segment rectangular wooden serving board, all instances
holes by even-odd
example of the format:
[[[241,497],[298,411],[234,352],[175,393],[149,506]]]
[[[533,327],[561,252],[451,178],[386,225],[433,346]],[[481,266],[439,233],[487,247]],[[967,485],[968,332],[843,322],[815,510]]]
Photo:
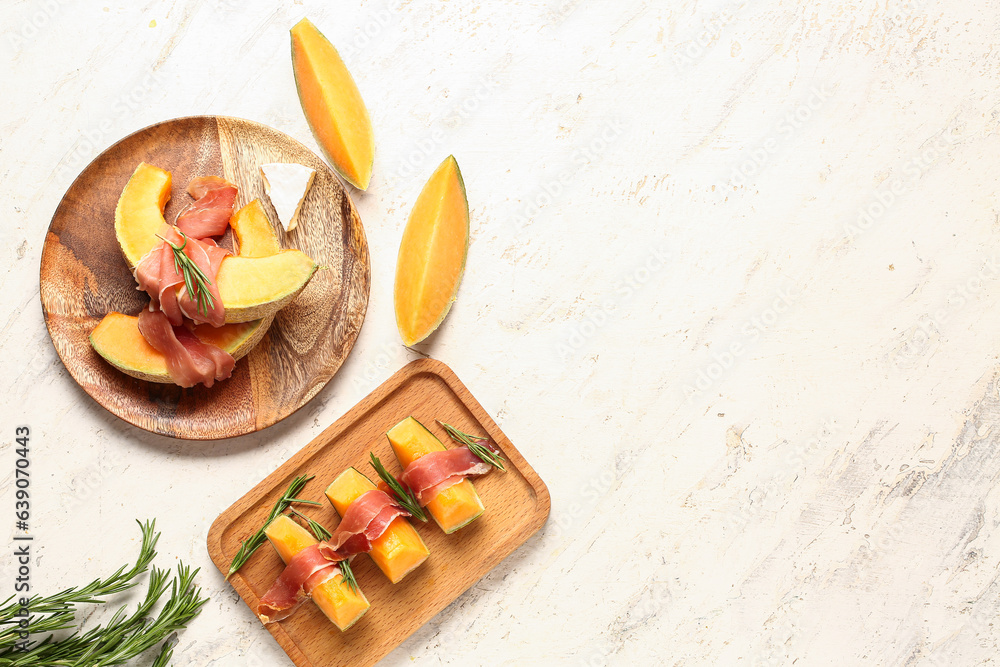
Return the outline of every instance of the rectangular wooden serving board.
[[[298,474],[316,475],[299,497],[322,502],[321,506],[302,505],[298,508],[332,530],[340,520],[323,491],[344,469],[353,466],[377,483],[378,479],[369,463],[369,451],[374,452],[391,473],[402,473],[384,433],[410,414],[426,425],[447,447],[457,446],[435,420],[443,421],[471,434],[487,433],[499,446],[508,462],[506,474],[494,471],[473,481],[486,509],[483,515],[455,533],[446,536],[433,521],[413,523],[431,551],[428,560],[393,586],[366,554],[352,561],[357,582],[372,605],[363,618],[342,634],[312,602],[307,602],[286,620],[265,626],[298,667],[364,666],[376,663],[519,547],[546,522],[551,507],[546,485],[448,366],[435,360],[423,359],[408,364],[215,519],[208,535],[208,553],[224,575],[241,542],[262,526],[274,504]],[[282,561],[268,542],[229,580],[252,611],[283,569]]]

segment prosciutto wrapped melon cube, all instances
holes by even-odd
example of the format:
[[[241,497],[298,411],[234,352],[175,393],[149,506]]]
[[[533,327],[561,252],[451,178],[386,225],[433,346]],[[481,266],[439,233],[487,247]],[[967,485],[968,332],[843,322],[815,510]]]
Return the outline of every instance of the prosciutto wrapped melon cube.
[[[345,631],[360,619],[370,606],[368,601],[360,589],[355,592],[343,579],[340,573],[315,587],[310,594],[312,600],[338,629]],[[311,533],[286,515],[281,515],[273,520],[265,529],[265,535],[286,564],[299,552],[318,543]]]
[[[425,505],[430,514],[447,535],[469,524],[484,512],[484,507],[472,482],[466,478],[455,484],[444,489]],[[405,470],[412,462],[433,451],[442,451],[446,449],[439,439],[411,415],[400,422],[387,432],[387,437],[400,464]]]
[[[426,560],[429,554],[428,549],[420,536],[405,517],[396,517],[379,537],[372,540],[369,554],[373,560],[393,584],[397,583],[406,575]],[[375,484],[353,467],[346,470],[334,480],[326,490],[326,495],[340,516],[344,517],[351,504],[366,492],[377,489]]]

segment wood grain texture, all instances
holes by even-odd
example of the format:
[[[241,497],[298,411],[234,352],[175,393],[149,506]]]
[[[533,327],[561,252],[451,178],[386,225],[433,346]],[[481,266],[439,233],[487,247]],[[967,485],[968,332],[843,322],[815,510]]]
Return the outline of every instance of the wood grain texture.
[[[346,191],[324,162],[296,140],[259,123],[228,117],[190,117],[168,121],[143,129],[115,144],[92,161],[70,187],[53,215],[42,253],[40,285],[44,317],[55,348],[75,381],[102,406],[131,424],[163,435],[191,439],[217,439],[255,432],[287,417],[316,395],[340,367],[355,342],[366,313],[370,283],[369,255],[363,226]],[[173,174],[173,196],[164,214],[169,221],[191,200],[184,190],[191,177],[220,173],[239,186],[238,208],[260,197],[284,247],[301,249],[328,269],[318,271],[300,295],[277,315],[261,343],[236,367],[232,377],[210,389],[158,385],[131,378],[112,367],[92,350],[87,336],[110,310],[136,315],[149,299],[137,289],[118,247],[114,229],[114,211],[120,192],[141,160],[168,170]],[[268,162],[298,162],[316,170],[317,176],[304,202],[298,228],[287,235],[280,227],[259,175],[259,165]],[[232,247],[230,229],[220,244]]]
[[[414,523],[430,550],[429,559],[394,586],[366,555],[354,560],[354,570],[360,586],[372,605],[366,615],[345,633],[338,632],[315,605],[308,603],[283,622],[266,626],[296,665],[303,667],[361,666],[374,664],[511,554],[544,524],[550,510],[550,497],[545,484],[446,364],[425,358],[408,364],[214,520],[208,536],[208,549],[214,563],[224,575],[241,542],[262,525],[271,508],[297,474],[316,475],[299,497],[323,502],[320,508],[305,510],[330,529],[339,523],[338,516],[322,492],[345,469],[352,466],[378,481],[368,462],[369,451],[374,452],[392,473],[401,472],[384,432],[410,414],[427,426],[450,447],[453,443],[434,420],[441,419],[471,433],[485,432],[500,446],[509,463],[507,473],[492,472],[474,481],[487,510],[480,518],[452,535],[445,535],[434,522]],[[266,545],[229,581],[252,610],[284,567],[271,545]]]

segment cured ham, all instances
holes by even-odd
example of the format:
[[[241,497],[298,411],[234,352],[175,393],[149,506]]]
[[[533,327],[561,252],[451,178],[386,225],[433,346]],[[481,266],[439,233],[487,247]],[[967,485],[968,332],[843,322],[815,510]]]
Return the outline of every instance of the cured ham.
[[[189,182],[188,193],[196,200],[182,211],[178,216],[175,225],[190,238],[201,239],[222,235],[229,225],[238,192],[236,186],[217,176],[198,177]]]
[[[168,371],[173,381],[181,387],[191,387],[202,382],[206,387],[210,387],[217,381],[229,378],[235,365],[235,360],[229,353],[216,346],[204,343],[186,328],[172,326],[164,312],[147,309],[142,310],[138,318],[139,331],[150,345],[166,357]]]
[[[333,577],[341,573],[339,566],[327,559],[320,552],[318,543],[304,549],[292,557],[283,571],[258,603],[257,614],[263,623],[267,624],[287,618],[300,604],[308,598],[316,587]]]
[[[213,240],[201,240],[181,235],[175,227],[164,225],[160,231],[160,236],[176,246],[183,246],[183,251],[207,277],[211,303],[204,301],[202,308],[185,287],[183,273],[178,271],[173,250],[166,242],[162,242],[141,259],[134,270],[139,289],[147,292],[151,298],[151,308],[162,311],[173,326],[182,326],[184,316],[197,323],[206,322],[217,328],[225,323],[225,312],[216,279],[222,261],[230,252],[217,246]]]
[[[450,449],[430,452],[411,462],[400,477],[400,481],[413,491],[420,505],[425,506],[442,491],[460,482],[466,477],[482,475],[490,471],[492,467],[479,458],[467,447],[459,447]]]
[[[407,517],[411,515],[396,503],[389,495],[380,490],[373,489],[364,493],[351,503],[336,530],[329,540],[320,543],[319,547],[322,554],[330,561],[339,561],[348,559],[357,554],[371,551],[372,541],[380,537],[397,517]]]
[[[203,176],[192,179],[189,183],[187,189],[188,194],[194,199],[197,200],[201,198],[211,190],[226,187],[236,187],[224,178],[219,176]]]

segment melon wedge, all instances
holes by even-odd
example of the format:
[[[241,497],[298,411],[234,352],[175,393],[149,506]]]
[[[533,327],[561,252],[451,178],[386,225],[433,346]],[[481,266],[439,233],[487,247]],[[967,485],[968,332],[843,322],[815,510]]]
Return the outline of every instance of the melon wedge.
[[[229,222],[237,241],[238,255],[245,257],[265,257],[279,253],[282,249],[276,233],[259,199],[255,199],[235,213]]]
[[[155,235],[164,223],[163,210],[170,198],[172,180],[170,172],[143,162],[138,166],[123,190],[116,207],[115,216],[115,229],[120,248],[130,268],[134,267],[142,257],[155,247],[160,241]]]
[[[90,341],[95,350],[106,360],[122,372],[139,379],[159,383],[172,383],[164,355],[148,344],[139,331],[137,317],[113,312],[106,315],[91,334]],[[227,351],[237,360],[246,355],[263,337],[273,320],[273,314],[265,318],[244,323],[228,324],[217,329],[205,324],[195,327],[195,334],[204,342],[213,344]],[[249,252],[273,254],[281,250],[276,233],[267,218],[259,201],[255,200],[238,212],[233,221],[234,230],[240,237],[239,254],[244,255]]]
[[[299,250],[284,250],[277,254],[265,257],[251,257],[231,256],[223,260],[217,278],[220,295],[225,306],[226,324],[244,322],[273,315],[296,297],[307,284],[318,267],[314,261]]]
[[[220,294],[226,310],[226,323],[240,323],[271,316],[291,301],[305,287],[318,266],[307,255],[297,250],[285,250],[273,255],[252,257],[230,256],[223,260],[217,278]],[[116,234],[122,251],[131,268],[160,241],[156,236],[163,221],[162,210],[169,196],[170,173],[146,163],[140,163],[122,193],[116,211]]]
[[[404,344],[410,346],[423,340],[441,324],[456,297],[465,266],[469,241],[469,211],[464,182],[456,160],[451,155],[436,170],[420,193],[404,230],[398,256],[394,290],[394,301],[397,326]]]
[[[484,513],[484,507],[470,479],[463,479],[460,483],[444,489],[425,506],[427,510],[446,534],[450,534],[467,525]],[[414,417],[410,416],[400,422],[387,432],[387,436],[400,465],[405,469],[410,463],[428,453],[446,449],[439,439],[418,421]]]
[[[345,631],[360,619],[368,609],[370,604],[360,589],[356,592],[344,582],[342,575],[338,574],[318,585],[312,592],[311,599],[341,631]],[[304,528],[285,515],[281,515],[268,524],[264,533],[285,564],[301,550],[317,543],[316,539]]]
[[[397,517],[391,522],[382,535],[372,541],[372,549],[368,554],[393,584],[397,583],[410,572],[427,559],[429,551],[419,534],[405,518]],[[351,503],[363,494],[376,488],[375,484],[353,467],[346,469],[324,492],[339,514],[343,517]]]
[[[168,371],[165,356],[150,345],[141,334],[138,328],[138,317],[112,312],[106,315],[90,335],[90,342],[97,353],[123,373],[142,380],[159,383],[173,383]],[[267,331],[270,320],[258,320],[250,322],[228,325],[218,328],[205,324],[198,325],[194,330],[195,335],[204,342],[220,347],[238,360],[244,356],[257,344]]]
[[[374,140],[370,118],[357,86],[335,48],[309,20],[304,18],[291,29],[291,49],[294,76],[303,112],[318,143],[333,166],[345,180],[363,191],[368,187],[372,174],[374,155]]]

